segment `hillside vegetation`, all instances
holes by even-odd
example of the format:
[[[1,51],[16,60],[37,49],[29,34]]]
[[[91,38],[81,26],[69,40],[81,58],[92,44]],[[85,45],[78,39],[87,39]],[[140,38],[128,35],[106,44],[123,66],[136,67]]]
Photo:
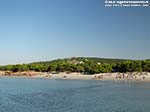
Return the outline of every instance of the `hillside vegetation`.
[[[140,72],[144,71],[146,72],[150,72],[150,60],[132,60],[118,59],[114,59],[96,58],[76,57],[72,58],[59,59],[50,61],[41,62],[37,62],[26,64],[20,64],[12,65],[0,66],[0,70],[5,71],[10,71],[14,72],[23,71],[29,71],[46,72],[69,72],[67,73],[74,72],[79,72],[89,74],[101,73],[114,72]]]

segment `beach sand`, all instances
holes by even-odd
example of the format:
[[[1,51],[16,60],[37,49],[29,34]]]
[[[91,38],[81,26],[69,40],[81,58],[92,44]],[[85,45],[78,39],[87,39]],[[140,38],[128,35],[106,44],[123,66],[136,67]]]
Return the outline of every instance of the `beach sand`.
[[[127,73],[103,73],[91,75],[91,74],[74,73],[69,73],[69,74],[65,72],[57,73],[37,72],[30,71],[26,72],[21,72],[6,74],[6,72],[1,71],[0,74],[1,74],[0,76],[3,77],[19,77],[36,78],[42,78],[59,79],[75,79],[88,80],[92,80],[90,79],[95,80],[135,80],[146,81],[150,81],[150,72],[135,72],[129,73],[131,72]]]
[[[141,73],[135,72],[133,73],[103,73],[91,75],[78,73],[72,73],[68,74],[64,73],[54,74],[49,74],[50,76],[50,78],[55,79],[80,79],[87,80],[91,79],[96,80],[139,80],[146,81],[150,81],[150,73],[148,72],[143,72]]]

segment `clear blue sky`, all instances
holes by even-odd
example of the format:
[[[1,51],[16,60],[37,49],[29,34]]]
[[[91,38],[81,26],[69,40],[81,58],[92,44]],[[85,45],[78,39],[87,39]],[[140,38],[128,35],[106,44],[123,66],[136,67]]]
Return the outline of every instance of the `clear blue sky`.
[[[150,58],[150,8],[120,8],[104,8],[104,0],[0,0],[0,64],[28,63],[29,62],[50,60],[59,58],[79,56],[93,57],[116,58],[120,58],[143,59]]]

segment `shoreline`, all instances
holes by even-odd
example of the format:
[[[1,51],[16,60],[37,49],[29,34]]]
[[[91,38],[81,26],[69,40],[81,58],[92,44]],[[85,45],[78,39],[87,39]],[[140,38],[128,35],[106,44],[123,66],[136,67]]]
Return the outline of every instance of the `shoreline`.
[[[123,81],[121,80],[129,81],[127,80],[132,81],[146,81],[150,82],[150,72],[141,72],[125,73],[108,73],[92,74],[93,75],[88,74],[76,73],[72,73],[68,74],[64,72],[62,72],[58,74],[46,73],[36,73],[36,75],[13,75],[7,76],[1,75],[0,78],[6,77],[23,78],[39,78],[54,79],[64,79],[73,80],[71,79],[80,80],[97,80],[104,81],[110,80]]]
[[[53,79],[64,79],[73,80],[71,79],[80,80],[92,80],[107,81],[111,80],[114,81],[146,81],[150,82],[150,73],[146,74],[144,74],[144,73],[138,76],[134,76],[132,77],[133,74],[129,74],[132,76],[130,77],[128,76],[127,78],[127,74],[122,75],[124,74],[122,73],[104,73],[92,75],[82,74],[75,73],[73,74],[56,74],[51,76],[50,78]]]

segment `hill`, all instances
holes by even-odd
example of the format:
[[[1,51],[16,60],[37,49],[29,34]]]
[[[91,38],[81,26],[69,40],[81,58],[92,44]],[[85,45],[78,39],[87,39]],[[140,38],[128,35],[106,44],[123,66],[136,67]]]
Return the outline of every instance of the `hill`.
[[[46,72],[69,72],[80,72],[88,74],[102,73],[111,72],[138,72],[145,71],[149,72],[150,70],[150,60],[137,60],[119,59],[113,59],[101,58],[83,57],[71,57],[73,58],[68,58],[60,59],[49,61],[37,62],[26,64],[20,64],[12,65],[0,66],[0,70],[5,71],[10,71],[14,72],[23,71],[29,71]]]
[[[46,61],[38,62],[34,62],[34,64],[47,64],[54,63],[60,61],[74,63],[83,62],[90,61],[100,63],[106,63],[110,64],[115,63],[119,63],[125,61],[132,61],[134,60],[126,59],[118,59],[104,58],[90,57],[71,57],[71,58],[57,59],[58,60]]]

